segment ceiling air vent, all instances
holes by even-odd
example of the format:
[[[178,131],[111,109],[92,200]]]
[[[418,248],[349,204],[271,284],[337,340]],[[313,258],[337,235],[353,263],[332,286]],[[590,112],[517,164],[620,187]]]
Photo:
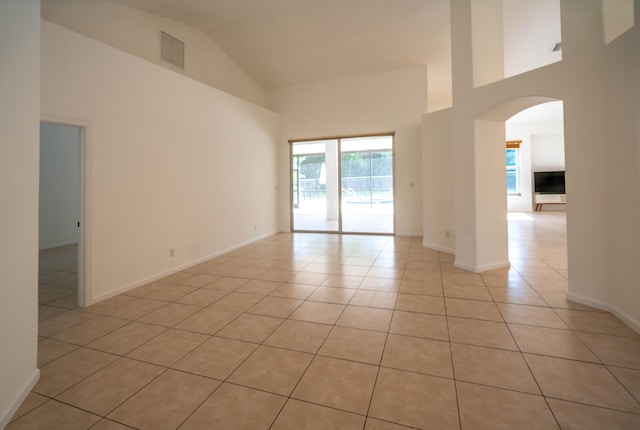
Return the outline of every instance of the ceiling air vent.
[[[183,42],[168,34],[162,31],[161,32],[160,55],[161,59],[176,66],[184,69],[184,42]]]

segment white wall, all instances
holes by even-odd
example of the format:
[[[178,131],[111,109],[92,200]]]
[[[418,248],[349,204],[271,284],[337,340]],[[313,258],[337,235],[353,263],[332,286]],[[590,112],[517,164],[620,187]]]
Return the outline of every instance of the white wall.
[[[254,103],[264,106],[264,92],[260,86],[208,37],[200,30],[190,26],[131,8],[114,2],[102,0],[85,1],[65,0],[43,2],[42,9],[42,18],[58,24],[177,72]],[[159,53],[159,37],[161,29],[185,43],[185,69],[181,69],[161,60]]]
[[[7,0],[0,2],[0,57],[2,61],[0,68],[0,128],[2,132],[2,140],[0,144],[0,201],[2,205],[0,212],[0,414],[0,429],[4,427],[37,380],[40,371],[36,368],[38,311],[37,307],[38,245],[38,174],[39,130],[40,6],[38,1]]]
[[[84,284],[90,287],[89,301],[100,300],[200,260],[277,231],[276,185],[278,116],[274,113],[144,60],[49,22],[42,20],[42,113],[48,117],[81,119],[87,123],[87,193],[85,229],[87,236],[87,265],[90,269]],[[175,256],[170,258],[169,249],[175,249]]]
[[[289,149],[288,140],[296,139],[395,131],[396,235],[422,235],[421,121],[421,115],[426,112],[427,100],[427,74],[425,69],[417,68],[387,73],[348,78],[268,91],[267,96],[268,105],[281,115],[281,133],[279,143],[279,180],[280,185],[279,202],[279,227],[281,231],[290,231]]]
[[[452,109],[445,109],[423,117],[422,175],[423,179],[423,246],[452,253],[454,252],[454,227],[453,186],[454,172],[452,144]]]
[[[79,219],[80,175],[80,128],[44,123],[40,127],[40,183],[39,206],[39,242],[40,250],[69,244],[77,243],[78,237],[77,223]]]
[[[456,266],[482,269],[480,253],[493,246],[487,242],[487,225],[479,222],[488,218],[476,186],[484,165],[498,160],[479,158],[475,152],[486,137],[476,132],[475,126],[478,119],[503,121],[525,108],[555,99],[564,102],[564,128],[568,198],[567,203],[567,220],[569,279],[569,298],[610,310],[640,331],[640,294],[637,270],[632,267],[640,260],[640,241],[637,237],[638,202],[638,153],[636,121],[634,57],[636,53],[630,40],[620,46],[613,42],[603,51],[602,6],[599,0],[561,0],[563,43],[563,61],[478,88],[473,88],[471,33],[471,0],[452,2],[452,35],[454,98],[451,121],[454,181],[453,205],[454,209]],[[450,127],[445,121],[439,125],[427,117],[423,121],[436,127]],[[495,218],[505,215],[497,205],[493,209]],[[608,175],[593,175],[604,168]],[[435,228],[445,229],[444,224]]]
[[[504,70],[504,76],[509,77],[562,60],[562,51],[552,52],[554,44],[562,41],[560,15],[560,0],[503,0]]]
[[[608,203],[610,213],[611,269],[611,277],[606,289],[606,303],[611,303],[624,313],[628,319],[640,320],[640,273],[637,268],[640,257],[640,183],[637,179],[640,174],[640,149],[638,145],[639,138],[635,122],[638,107],[635,103],[635,94],[632,88],[639,83],[635,79],[635,68],[633,31],[628,31],[605,47],[607,102],[607,135],[608,159],[602,166],[602,170],[593,173],[597,176],[609,173],[609,196]]]

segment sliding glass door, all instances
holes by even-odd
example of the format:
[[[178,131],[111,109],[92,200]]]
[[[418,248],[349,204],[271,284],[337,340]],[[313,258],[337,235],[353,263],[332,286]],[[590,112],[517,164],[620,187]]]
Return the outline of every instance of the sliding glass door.
[[[291,155],[292,177],[292,221],[294,230],[305,231],[339,232],[339,205],[338,164],[338,139],[318,141],[298,142],[292,143]]]
[[[393,134],[291,142],[291,172],[292,230],[299,231],[390,234],[394,234],[393,169]]]

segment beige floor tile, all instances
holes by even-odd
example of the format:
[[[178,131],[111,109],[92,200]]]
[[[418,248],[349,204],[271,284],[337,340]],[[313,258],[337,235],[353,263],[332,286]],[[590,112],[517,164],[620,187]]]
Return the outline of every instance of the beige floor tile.
[[[252,280],[237,289],[235,292],[240,293],[245,293],[252,294],[261,295],[265,296],[271,293],[278,288],[281,284],[281,282],[272,281],[264,280],[259,280],[255,279],[257,280]]]
[[[410,430],[410,428],[408,427],[393,423],[376,419],[374,418],[368,417],[364,430]]]
[[[34,392],[30,392],[16,411],[12,417],[10,421],[14,421],[38,407],[40,406],[50,399]]]
[[[209,305],[217,301],[227,295],[227,292],[219,290],[215,290],[207,288],[201,288],[180,298],[175,302],[189,305],[200,306],[204,307]]]
[[[41,321],[45,319],[61,313],[66,312],[66,309],[63,309],[52,306],[46,305],[39,305],[38,308],[38,317],[39,321]]]
[[[623,368],[613,367],[608,367],[609,369],[614,375],[625,387],[632,395],[636,400],[640,402],[640,370]]]
[[[492,297],[495,302],[504,303],[519,304],[537,306],[547,306],[546,303],[535,290],[528,288],[509,288],[489,287],[489,291]]]
[[[533,373],[545,396],[631,412],[640,413],[640,406],[625,389],[604,366],[592,363],[588,363],[556,358],[525,354],[526,359]]]
[[[125,358],[121,358],[90,376],[59,395],[57,399],[71,405],[102,416],[106,415],[163,372],[165,368]]]
[[[385,368],[381,368],[379,374],[369,412],[369,416],[404,425],[424,429],[431,428],[445,430],[459,428],[455,389],[453,380]]]
[[[56,401],[52,399],[43,405],[9,424],[5,430],[31,429],[54,430],[60,429],[71,430],[83,430],[87,429],[100,420],[99,416],[90,413]]]
[[[387,367],[414,372],[449,378],[453,378],[453,372],[450,346],[448,342],[405,336],[390,334],[387,340],[381,365]]]
[[[415,294],[437,296],[443,296],[443,288],[440,280],[426,282],[428,281],[401,280],[401,283],[399,293],[411,294]]]
[[[120,318],[130,320],[135,320],[167,304],[167,301],[155,300],[142,297],[143,298],[138,298],[122,306],[113,307],[108,309],[103,309],[101,313],[116,318]]]
[[[260,346],[252,355],[239,366],[228,379],[229,382],[285,396],[289,396],[312,360],[313,355],[300,352],[265,346]]]
[[[398,294],[398,297],[395,308],[397,310],[445,315],[445,310],[444,299],[441,297],[422,295],[410,294]]]
[[[326,357],[316,356],[291,396],[298,399],[350,412],[361,414],[366,414],[375,382],[378,369],[376,366]]]
[[[293,277],[288,281],[289,283],[298,284],[319,286],[330,276],[326,273],[318,273],[308,272],[306,268],[303,272],[300,272]]]
[[[556,314],[551,308],[544,307],[498,303],[497,305],[504,318],[507,323],[511,323],[551,328],[568,329],[567,325]]]
[[[212,337],[187,355],[171,367],[175,369],[221,380],[225,380],[257,347],[258,345],[251,343],[217,337]]]
[[[640,415],[622,412],[618,411],[553,399],[549,399],[549,404],[555,415],[563,430],[599,430],[603,429],[612,430],[627,430],[640,428]]]
[[[169,329],[127,354],[128,357],[154,364],[168,367],[174,364],[205,341],[209,337],[205,335],[182,330]]]
[[[145,298],[157,300],[170,301],[174,301],[196,290],[196,287],[187,286],[181,285],[172,285],[160,283],[158,280],[158,283],[154,283],[154,287],[148,294],[144,295]]]
[[[400,311],[394,311],[393,318],[389,331],[392,333],[413,336],[443,340],[449,340],[446,317],[437,315],[426,314]]]
[[[382,289],[386,291],[392,291],[397,292],[404,270],[403,266],[397,267],[389,267],[375,266],[380,263],[377,259],[373,266],[368,271],[366,277],[370,279],[374,278],[390,280],[396,282],[384,283],[377,283],[367,284],[366,288],[373,289]],[[363,285],[359,288],[365,288]]]
[[[220,277],[215,281],[205,286],[207,288],[228,292],[236,290],[250,281],[250,279],[239,278],[227,277]]]
[[[378,365],[381,359],[383,350],[385,346],[386,334],[381,332],[363,330],[336,326],[333,329],[317,354],[338,358]]]
[[[39,321],[39,325],[38,334],[41,336],[49,337],[57,333],[61,332],[79,324],[87,322],[97,317],[97,315],[78,311],[69,310],[50,317],[46,319]]]
[[[456,382],[462,429],[487,430],[507,430],[516,429],[539,430],[558,430],[559,428],[544,398],[539,396],[461,382]]]
[[[189,317],[177,325],[176,328],[201,333],[212,335],[216,333],[236,318],[242,314],[240,312],[230,311],[211,307],[207,307],[201,311]]]
[[[583,361],[598,362],[598,359],[574,333],[568,330],[555,329],[539,327],[509,324],[509,328],[521,351],[535,354],[552,356]]]
[[[179,323],[195,313],[203,309],[202,307],[178,303],[168,303],[168,304],[146,315],[138,320],[140,322],[170,327]]]
[[[409,268],[405,268],[403,275],[403,281],[415,281],[431,283],[442,283],[442,274],[438,271],[414,270]]]
[[[166,330],[166,328],[158,326],[136,322],[134,321],[88,344],[87,347],[114,354],[121,355],[125,355],[153,338]]]
[[[108,415],[107,418],[141,429],[175,429],[219,386],[220,382],[210,379],[170,369],[156,379]]]
[[[510,350],[519,350],[506,324],[501,322],[485,321],[465,318],[447,317],[449,333],[452,342]]]
[[[331,330],[331,326],[327,325],[311,323],[302,321],[286,320],[264,341],[264,345],[279,347],[303,352],[316,353],[328,335]]]
[[[261,274],[256,278],[259,280],[264,280],[278,282],[285,282],[295,276],[297,272],[288,270],[279,270],[271,269]]]
[[[402,271],[395,271],[391,269],[371,269],[360,285],[358,289],[397,293],[400,288]],[[381,276],[375,277],[376,273],[382,274],[382,270],[390,270],[395,273],[399,273],[399,276],[393,276],[385,277]]]
[[[219,277],[205,274],[189,274],[191,275],[182,279],[177,282],[180,285],[195,287],[203,287],[210,284],[219,279]]]
[[[357,289],[363,281],[364,276],[337,275],[336,275],[329,275],[321,284],[321,286],[328,287],[340,288]]]
[[[364,416],[354,414],[300,401],[293,399],[289,399],[282,411],[271,428],[273,430],[324,430],[328,429],[361,430],[364,424],[365,418]]]
[[[248,313],[257,314],[268,316],[283,318],[286,318],[302,304],[302,300],[274,297],[266,297],[252,307],[247,310]]]
[[[318,286],[310,285],[294,284],[284,283],[271,293],[270,296],[304,300],[310,296],[315,290]]]
[[[40,369],[41,373],[40,378],[33,391],[46,396],[53,397],[59,394],[73,385],[106,366],[117,359],[117,356],[84,348],[80,348],[44,366]]]
[[[264,295],[249,294],[245,293],[232,292],[214,303],[210,306],[217,309],[240,312],[245,311],[257,303],[265,297]]]
[[[389,292],[365,290],[357,290],[349,302],[350,305],[390,309],[394,309],[398,294]]]
[[[282,319],[260,315],[243,314],[231,322],[216,334],[217,336],[251,342],[259,343],[265,340],[283,321]]]
[[[613,315],[609,313],[597,312],[589,312],[576,310],[560,309],[554,310],[570,328],[577,331],[599,334],[640,338],[640,334],[637,333]]]
[[[97,315],[96,317],[90,320],[53,335],[52,338],[69,343],[80,345],[84,345],[121,327],[127,324],[127,320]]]
[[[451,298],[445,298],[446,312],[448,316],[463,317],[484,320],[501,322],[503,321],[502,317],[495,303],[488,301],[471,300]]]
[[[529,284],[519,275],[515,275],[508,273],[510,274],[482,274],[483,281],[487,287],[493,287],[507,289],[530,288]]]
[[[199,430],[203,429],[220,430],[228,430],[232,429],[243,430],[268,430],[285,403],[286,398],[256,390],[225,383],[216,390],[189,418],[179,429],[184,430]]]
[[[387,332],[389,328],[393,314],[393,311],[386,309],[361,307],[355,306],[347,306],[335,325],[362,329]]]
[[[38,345],[37,364],[39,368],[46,364],[65,355],[70,352],[80,347],[78,346],[48,338],[40,338],[38,341]]]
[[[316,289],[308,298],[309,301],[313,301],[329,303],[342,304],[347,304],[350,300],[356,291],[355,289],[346,288],[326,287],[321,286]]]
[[[451,347],[456,380],[486,385],[533,394],[540,394],[538,387],[521,353],[517,352],[453,343]]]
[[[458,285],[479,286],[483,286],[485,285],[481,275],[477,273],[463,272],[452,273],[450,272],[443,272],[442,275],[443,284],[445,287]]]
[[[91,430],[130,430],[130,427],[115,422],[107,419],[102,418],[98,423],[91,427]]]
[[[306,301],[289,317],[292,319],[325,324],[334,324],[340,316],[345,307],[344,305]]]
[[[493,299],[489,292],[487,288],[483,286],[467,285],[448,285],[446,283],[443,289],[445,297],[451,298],[468,299],[475,300],[492,301]]]

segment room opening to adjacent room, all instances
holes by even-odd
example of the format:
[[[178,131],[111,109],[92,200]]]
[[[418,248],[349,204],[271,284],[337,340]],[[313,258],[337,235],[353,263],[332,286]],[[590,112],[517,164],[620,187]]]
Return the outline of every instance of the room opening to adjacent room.
[[[383,134],[299,140],[290,141],[291,189],[291,221],[292,231],[330,232],[339,233],[394,234],[394,133]]]

